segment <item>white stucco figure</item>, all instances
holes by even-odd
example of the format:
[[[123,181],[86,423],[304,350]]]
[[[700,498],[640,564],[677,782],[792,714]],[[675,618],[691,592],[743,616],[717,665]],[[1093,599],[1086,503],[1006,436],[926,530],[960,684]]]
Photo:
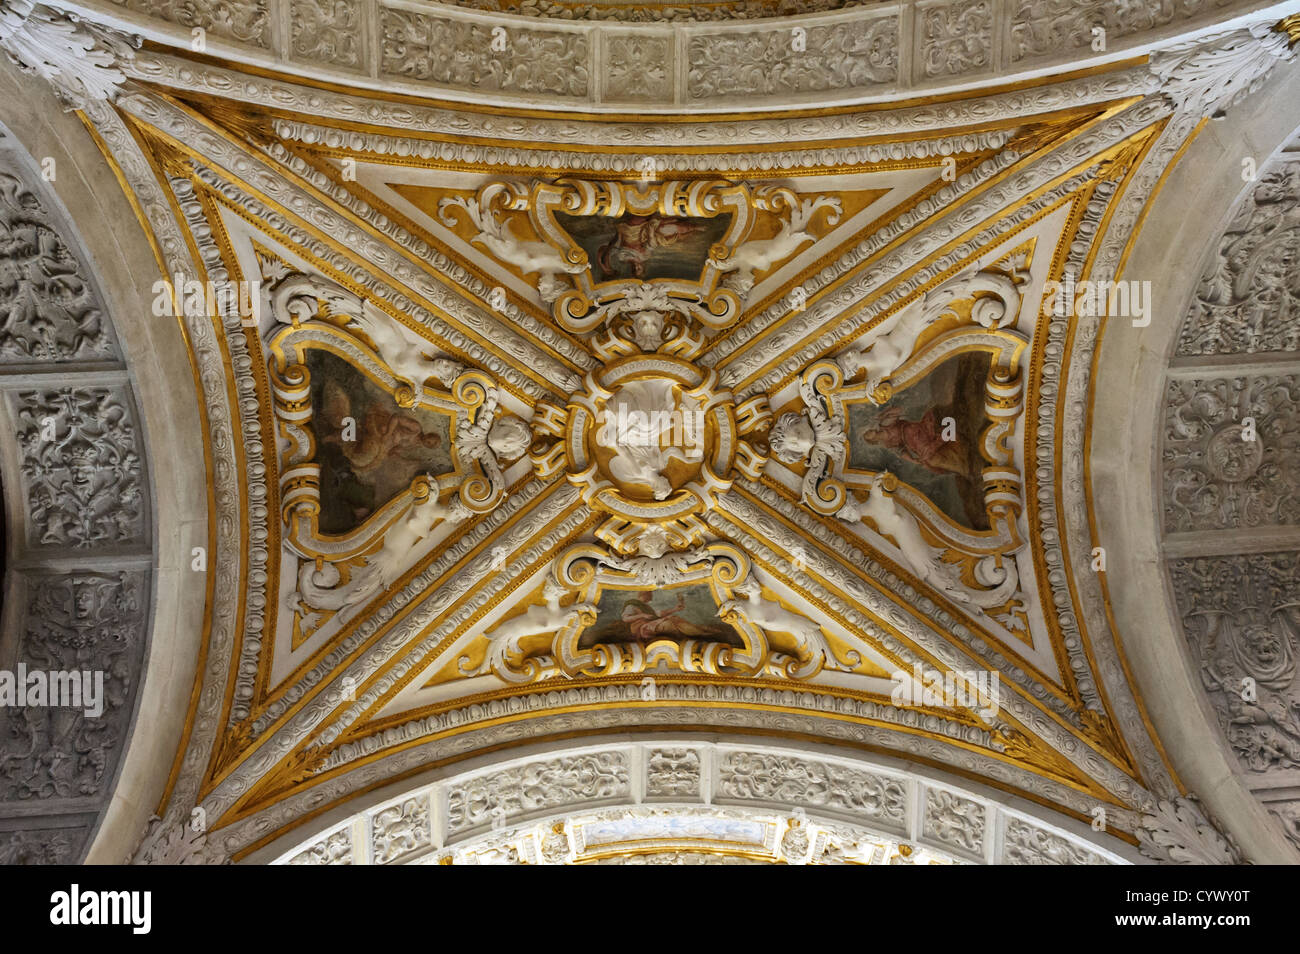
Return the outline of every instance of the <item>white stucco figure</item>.
[[[504,664],[509,657],[518,657],[524,655],[518,641],[530,636],[554,634],[585,613],[594,619],[598,611],[596,605],[589,603],[577,603],[562,608],[559,603],[566,591],[561,585],[548,576],[543,585],[544,606],[528,606],[524,613],[505,620],[485,634],[490,646],[484,662],[477,666],[468,666],[468,657],[461,657],[460,668],[465,675],[479,675],[495,669],[500,673],[508,668]]]
[[[733,587],[733,593],[743,598],[727,600],[719,606],[719,614],[723,619],[730,613],[737,614],[750,624],[768,633],[786,634],[794,638],[796,645],[795,655],[800,664],[789,673],[794,677],[803,678],[815,672],[823,662],[826,668],[845,670],[851,667],[841,665],[832,651],[820,626],[773,601],[763,598],[761,584],[751,576]],[[859,656],[853,664],[861,661]]]
[[[842,207],[838,197],[821,196],[795,201],[791,193],[791,211],[788,219],[782,220],[777,234],[770,238],[751,241],[740,245],[726,262],[715,263],[725,271],[734,271],[726,283],[744,295],[754,286],[754,273],[767,270],[793,255],[805,244],[817,240],[808,228],[817,211],[823,208],[829,209],[828,224],[837,224]]]
[[[617,453],[609,462],[610,473],[618,480],[630,484],[648,485],[657,501],[668,497],[674,489],[662,471],[673,461],[698,461],[701,436],[698,422],[699,410],[692,401],[674,397],[674,382],[661,377],[631,381],[622,385],[606,404],[603,421],[597,437],[599,443]],[[670,446],[663,446],[665,431],[670,432]]]
[[[849,520],[872,519],[880,535],[893,538],[907,565],[915,575],[960,602],[969,602],[970,598],[940,572],[933,549],[924,539],[914,516],[904,508],[884,489],[887,473],[882,472],[874,477],[867,498],[848,503],[837,513],[841,518]]]
[[[516,267],[525,275],[538,274],[538,291],[544,301],[554,301],[567,287],[555,277],[561,273],[573,274],[584,271],[587,267],[586,263],[570,263],[557,248],[540,241],[521,240],[515,236],[508,221],[502,221],[491,208],[492,199],[502,190],[487,188],[476,201],[458,197],[446,197],[439,202],[439,216],[446,225],[455,224],[450,209],[462,208],[478,231],[470,242],[482,246],[494,257]]]

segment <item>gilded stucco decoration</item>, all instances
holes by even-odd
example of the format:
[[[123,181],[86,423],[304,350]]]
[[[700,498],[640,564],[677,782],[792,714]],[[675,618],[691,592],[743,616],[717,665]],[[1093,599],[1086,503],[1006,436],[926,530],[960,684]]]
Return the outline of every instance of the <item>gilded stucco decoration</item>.
[[[691,863],[717,856],[772,863],[1048,863],[1233,860],[1240,852],[1172,770],[1144,710],[1092,559],[1087,446],[1090,375],[1105,322],[1130,320],[1063,303],[1061,283],[1115,282],[1162,178],[1209,115],[1235,108],[1292,59],[1291,37],[1262,14],[1226,33],[1188,33],[1222,16],[1201,3],[1146,17],[1115,12],[1116,56],[1067,59],[1084,21],[1058,4],[1016,3],[1008,35],[994,39],[989,3],[710,4],[708,16],[641,18],[639,5],[548,4],[572,15],[519,18],[513,4],[333,4],[272,0],[190,8],[149,0],[113,3],[112,29],[5,0],[0,43],[31,70],[72,55],[86,70],[53,75],[120,179],[165,277],[238,292],[193,304],[178,294],[163,317],[185,335],[206,447],[208,587],[203,653],[176,763],[135,859],[317,863]],[[1294,380],[1269,370],[1241,383],[1179,376],[1170,386],[1170,524],[1294,519],[1252,475],[1290,460],[1283,413],[1294,406]],[[1255,327],[1260,302],[1292,301],[1278,265],[1293,234],[1272,207],[1292,181],[1269,176],[1221,249],[1229,274],[1209,275],[1192,308],[1233,325],[1243,351],[1295,343]],[[1210,691],[1247,663],[1265,668],[1280,700],[1294,610],[1261,580],[1294,573],[1283,557],[1266,564],[1174,565],[1178,588],[1215,575],[1254,580],[1259,604],[1237,618],[1212,605],[1186,610]],[[132,408],[118,381],[40,398],[97,442],[126,499],[146,493],[131,456]],[[72,526],[46,488],[48,531],[59,546],[143,535],[145,507],[114,523]],[[128,26],[218,21],[209,57],[159,41],[138,49]],[[1266,443],[1255,458],[1217,439],[1232,411],[1260,409]],[[1252,731],[1229,736],[1248,765],[1291,765],[1290,749],[1269,757]],[[78,313],[64,335],[87,354],[106,346],[95,316]],[[82,457],[31,469],[26,486],[67,483]],[[747,23],[784,13],[809,16],[803,51],[789,48],[789,24]],[[490,44],[500,20],[516,31],[504,50]],[[646,738],[609,746],[597,737],[627,732]]]

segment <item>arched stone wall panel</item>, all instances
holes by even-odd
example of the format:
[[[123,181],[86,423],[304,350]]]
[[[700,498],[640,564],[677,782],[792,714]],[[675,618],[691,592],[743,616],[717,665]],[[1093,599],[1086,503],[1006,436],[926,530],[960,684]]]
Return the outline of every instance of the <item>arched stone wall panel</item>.
[[[132,850],[163,792],[183,724],[202,627],[204,576],[190,571],[191,546],[207,544],[206,479],[189,363],[173,317],[152,314],[157,262],[112,169],[78,115],[64,111],[48,86],[5,62],[0,64],[0,96],[6,101],[0,164],[10,187],[0,197],[6,237],[0,332],[0,417],[8,439],[0,440],[8,539],[0,669],[36,655],[43,665],[103,669],[106,701],[103,718],[67,731],[67,721],[13,720],[18,710],[0,713],[0,772],[0,860],[18,862],[118,861]],[[40,440],[44,418],[52,418],[55,440]],[[43,763],[23,754],[34,737]],[[156,441],[169,449],[161,460],[148,451]]]
[[[1092,487],[1099,537],[1109,562],[1106,578],[1112,610],[1147,711],[1180,779],[1240,843],[1246,857],[1258,862],[1296,863],[1295,849],[1279,836],[1278,820],[1250,793],[1261,788],[1259,776],[1238,758],[1243,738],[1271,731],[1244,711],[1231,711],[1222,685],[1245,675],[1209,661],[1212,632],[1231,642],[1248,632],[1258,635],[1279,602],[1270,595],[1294,587],[1288,572],[1297,540],[1291,511],[1295,473],[1286,461],[1293,452],[1295,351],[1290,287],[1295,273],[1257,254],[1264,240],[1250,237],[1252,217],[1277,241],[1277,221],[1294,214],[1295,200],[1278,203],[1277,162],[1290,163],[1299,116],[1300,76],[1281,72],[1258,94],[1201,130],[1154,200],[1122,277],[1150,281],[1155,319],[1145,328],[1112,319],[1108,324],[1093,388]],[[1244,416],[1256,416],[1261,444],[1240,443]],[[1271,194],[1275,214],[1260,216],[1254,196]],[[1280,815],[1287,805],[1270,805]]]
[[[765,861],[795,863],[878,863],[1120,864],[1134,861],[1136,852],[1115,837],[1091,833],[1079,823],[940,773],[922,772],[897,760],[848,757],[819,747],[761,741],[664,737],[635,741],[559,746],[448,774],[437,781],[389,787],[352,816],[318,820],[310,837],[296,831],[250,857],[293,864],[483,863],[555,863],[618,859],[605,856],[689,851],[683,831],[699,824],[708,851],[744,854]],[[596,844],[582,831],[590,824],[630,823],[638,843]],[[744,822],[750,828],[731,831],[731,845],[722,829]]]

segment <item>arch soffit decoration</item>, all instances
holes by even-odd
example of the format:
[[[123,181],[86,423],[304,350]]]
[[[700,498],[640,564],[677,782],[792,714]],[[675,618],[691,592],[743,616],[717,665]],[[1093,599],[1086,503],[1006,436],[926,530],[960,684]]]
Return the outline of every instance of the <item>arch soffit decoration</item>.
[[[1252,857],[1277,863],[1296,862],[1293,733],[1286,702],[1294,699],[1296,636],[1287,608],[1296,589],[1293,466],[1297,317],[1284,263],[1297,241],[1292,217],[1297,197],[1297,82],[1290,76],[1244,110],[1212,125],[1190,148],[1155,204],[1128,266],[1129,275],[1154,277],[1152,293],[1170,318],[1141,330],[1120,327],[1102,349],[1094,418],[1119,422],[1115,428],[1094,430],[1093,493],[1118,505],[1098,510],[1099,539],[1116,558],[1107,577],[1116,613],[1151,635],[1134,649],[1133,665],[1155,725],[1188,785],[1201,792],[1218,816],[1252,820],[1240,835]],[[1195,195],[1204,214],[1192,222],[1184,214]],[[1224,445],[1228,431],[1242,440]],[[1262,427],[1243,427],[1253,417]]]
[[[1112,66],[1183,36],[1283,17],[1289,5],[1263,0],[1184,0],[1175,4],[1059,4],[1019,0],[904,0],[889,5],[817,0],[771,4],[766,0],[713,4],[616,4],[556,3],[560,16],[516,12],[512,0],[416,3],[411,0],[220,0],[198,0],[180,9],[165,0],[82,0],[72,6],[94,22],[171,47],[199,51],[223,60],[343,87],[514,107],[522,102],[545,109],[611,113],[749,111],[804,105],[831,106],[951,94],[975,86],[1031,82],[1053,72]],[[145,52],[138,68],[163,76],[179,66],[169,56]]]
[[[1045,282],[1065,276],[1113,277],[1153,187],[1207,114],[1231,108],[1292,54],[1280,4],[1258,20],[1159,49],[1147,61],[1030,90],[1000,89],[956,105],[957,122],[903,108],[919,139],[839,144],[836,117],[800,122],[819,152],[789,153],[780,118],[750,125],[776,144],[768,154],[687,154],[674,160],[724,181],[675,181],[664,166],[649,183],[610,182],[611,154],[591,153],[561,124],[536,118],[487,176],[477,147],[410,137],[410,123],[433,123],[451,107],[373,104],[369,131],[348,127],[354,96],[298,90],[289,78],[242,79],[235,70],[172,53],[142,52],[110,26],[78,25],[113,65],[59,74],[138,203],[169,275],[259,282],[258,308],[174,299],[199,367],[218,505],[235,508],[214,522],[212,612],[202,688],[164,811],[137,858],[245,858],[304,819],[386,782],[491,744],[583,728],[582,708],[599,707],[612,723],[726,726],[742,708],[745,723],[891,751],[940,771],[977,777],[1077,819],[1107,810],[1103,844],[1138,843],[1157,860],[1234,860],[1238,850],[1184,793],[1146,727],[1089,569],[1079,429],[1067,425],[1088,374],[1061,377],[1061,361],[1090,363],[1099,318],[1057,315],[1045,303]],[[983,529],[960,525],[908,482],[858,480],[844,464],[848,408],[890,400],[951,354],[988,353]],[[401,407],[446,418],[458,463],[435,480],[418,481],[341,535],[321,530],[315,411],[304,369],[312,351],[347,359]],[[711,407],[709,479],[673,484],[662,507],[591,482],[576,437],[585,377],[588,402],[608,401],[618,385],[594,372],[640,361]],[[544,212],[553,192],[570,214],[716,217],[729,201],[732,232],[711,248],[701,281],[647,289],[593,280],[591,257]],[[707,586],[740,646],[582,643],[605,589]],[[956,710],[890,704],[888,672],[914,664],[944,671],[996,671],[1005,681],[1000,710],[987,716],[987,694]],[[456,128],[496,127],[493,117],[463,112]],[[858,133],[887,126],[868,111],[852,117]],[[770,159],[785,172],[777,185],[755,174]],[[956,178],[941,176],[943,151],[958,155]],[[1043,463],[1055,457],[1066,473],[1058,487]],[[891,271],[904,250],[919,269]],[[568,186],[536,170],[571,172]],[[412,335],[431,358],[410,358]],[[188,826],[196,807],[211,827]],[[782,236],[804,238],[782,256]]]
[[[902,762],[845,756],[822,748],[750,741],[733,745],[670,736],[655,740],[556,748],[474,769],[459,769],[440,780],[368,797],[368,807],[342,820],[314,819],[317,833],[302,841],[286,838],[254,855],[283,864],[396,864],[687,863],[728,859],[762,863],[823,864],[1122,864],[1141,859],[1131,847],[1117,844],[1118,854],[1102,849],[1078,833],[1088,826],[1067,822],[1071,830],[1057,828],[1036,806],[908,772]]]
[[[148,640],[155,582],[153,573],[154,521],[149,466],[137,397],[97,274],[60,198],[41,174],[44,170],[11,128],[0,127],[0,219],[3,223],[6,317],[0,334],[1,464],[5,491],[4,639],[0,641],[0,666],[13,681],[27,672],[75,671],[101,674],[100,713],[78,708],[66,713],[8,698],[0,714],[0,862],[70,863],[83,858],[113,793],[135,709]]]
[[[17,437],[3,449],[7,538],[2,669],[103,668],[104,712],[94,720],[60,714],[58,721],[7,711],[2,849],[5,862],[116,861],[133,850],[165,787],[167,771],[182,733],[203,626],[204,588],[193,569],[193,546],[205,544],[208,524],[205,466],[189,359],[173,316],[153,314],[149,287],[158,265],[143,232],[121,226],[135,218],[131,206],[87,127],[76,114],[62,110],[53,89],[0,62],[0,93],[10,105],[5,114],[6,227],[6,320],[2,340],[7,431]],[[31,424],[54,423],[52,441],[32,440]],[[166,446],[165,466],[156,466],[156,445]]]

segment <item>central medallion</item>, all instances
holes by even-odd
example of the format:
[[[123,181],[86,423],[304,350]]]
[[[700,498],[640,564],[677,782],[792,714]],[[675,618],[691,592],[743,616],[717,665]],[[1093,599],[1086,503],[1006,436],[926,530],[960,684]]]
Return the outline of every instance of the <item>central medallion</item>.
[[[730,486],[738,473],[756,479],[766,460],[766,448],[758,449],[744,438],[766,426],[770,417],[765,398],[755,398],[737,406],[731,391],[718,388],[716,371],[698,369],[691,361],[675,355],[656,353],[619,357],[587,375],[583,392],[573,395],[565,408],[542,403],[534,420],[533,464],[542,477],[563,471],[592,508],[611,515],[596,533],[619,552],[653,556],[698,544],[705,532],[704,514]]]

